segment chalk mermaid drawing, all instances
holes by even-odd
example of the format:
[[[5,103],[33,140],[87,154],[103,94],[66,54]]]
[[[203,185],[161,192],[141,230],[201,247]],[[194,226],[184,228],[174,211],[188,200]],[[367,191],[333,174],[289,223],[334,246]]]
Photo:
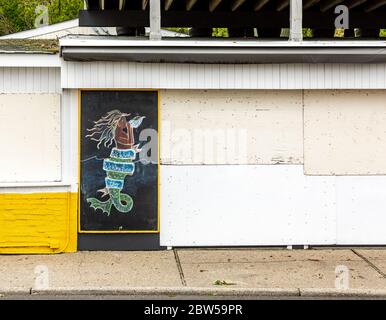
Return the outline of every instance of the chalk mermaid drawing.
[[[101,201],[95,198],[88,198],[87,201],[90,205],[96,211],[100,209],[109,216],[113,205],[120,213],[127,213],[131,211],[133,207],[133,200],[131,196],[121,192],[124,186],[125,178],[134,174],[135,169],[135,165],[134,161],[137,153],[141,151],[138,144],[134,146],[134,130],[140,126],[145,117],[141,116],[136,116],[128,121],[129,114],[120,112],[119,110],[112,110],[107,113],[100,119],[94,122],[93,128],[86,130],[91,133],[85,136],[92,140],[98,142],[97,146],[98,150],[103,143],[103,147],[110,148],[115,142],[115,147],[111,149],[110,157],[103,160],[103,169],[106,173],[105,184],[105,188],[97,191],[102,193],[101,198],[110,197],[105,201]]]

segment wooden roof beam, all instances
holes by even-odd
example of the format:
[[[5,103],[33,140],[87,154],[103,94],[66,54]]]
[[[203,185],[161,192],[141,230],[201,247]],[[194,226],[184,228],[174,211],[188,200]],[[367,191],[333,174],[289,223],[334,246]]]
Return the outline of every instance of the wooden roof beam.
[[[186,0],[186,10],[189,11],[192,9],[195,4],[196,4],[197,0]]]
[[[285,9],[289,6],[290,1],[288,0],[279,0],[277,4],[276,10],[279,11],[281,11]]]
[[[146,10],[146,9],[148,5],[149,0],[142,0],[142,10]]]
[[[304,10],[308,9],[312,7],[320,2],[320,0],[302,0],[304,1],[303,4],[303,8]]]
[[[123,10],[125,5],[125,0],[119,0],[119,10]]]
[[[125,5],[125,0],[98,0],[94,2],[96,2],[98,3],[99,9],[103,11],[104,10],[112,9],[117,10],[123,10]]]
[[[165,2],[164,7],[165,11],[169,10],[169,9],[171,6],[174,0],[165,0]]]
[[[241,5],[245,3],[246,0],[234,0],[231,6],[231,11],[236,11]]]
[[[365,8],[365,12],[370,12],[375,10],[385,5],[386,5],[386,0],[373,0],[368,3]]]
[[[323,12],[325,12],[334,7],[338,5],[344,1],[345,0],[323,0],[320,5],[320,10]]]
[[[219,6],[222,1],[223,0],[210,0],[209,5],[209,11],[212,12]]]
[[[255,0],[254,7],[253,5],[254,11],[258,11],[264,7],[270,0]]]
[[[349,0],[344,3],[344,5],[345,5],[350,9],[352,9],[366,2],[368,0]]]

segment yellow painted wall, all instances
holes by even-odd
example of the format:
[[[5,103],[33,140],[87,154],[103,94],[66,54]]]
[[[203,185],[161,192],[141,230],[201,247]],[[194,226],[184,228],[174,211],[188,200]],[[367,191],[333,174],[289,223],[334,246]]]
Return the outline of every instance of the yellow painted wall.
[[[77,249],[77,193],[64,192],[64,193],[10,194],[0,194],[0,254],[18,254],[75,252]]]

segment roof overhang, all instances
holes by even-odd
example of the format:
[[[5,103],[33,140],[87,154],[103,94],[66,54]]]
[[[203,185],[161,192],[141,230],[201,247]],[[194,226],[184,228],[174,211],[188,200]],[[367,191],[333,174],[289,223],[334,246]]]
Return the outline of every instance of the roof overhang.
[[[165,63],[232,63],[236,64],[253,63],[386,63],[386,41],[306,41],[300,42],[276,41],[242,41],[220,40],[216,41],[194,40],[169,40],[153,41],[133,39],[108,39],[99,37],[99,39],[65,38],[60,41],[61,54],[65,61],[119,61]]]
[[[0,67],[60,67],[61,63],[59,52],[59,44],[57,40],[39,39],[2,39],[0,42]]]

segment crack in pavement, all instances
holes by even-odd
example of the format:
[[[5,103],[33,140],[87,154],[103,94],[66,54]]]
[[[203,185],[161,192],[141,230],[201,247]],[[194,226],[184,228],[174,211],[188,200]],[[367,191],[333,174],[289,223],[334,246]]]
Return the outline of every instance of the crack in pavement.
[[[386,279],[386,274],[373,263],[367,258],[359,253],[354,249],[350,250],[356,255],[362,259],[372,268],[377,272],[384,278]]]
[[[179,256],[177,250],[178,249],[173,249],[175,259],[179,273],[182,285],[186,287],[187,285],[183,271],[182,266],[180,262]]]

